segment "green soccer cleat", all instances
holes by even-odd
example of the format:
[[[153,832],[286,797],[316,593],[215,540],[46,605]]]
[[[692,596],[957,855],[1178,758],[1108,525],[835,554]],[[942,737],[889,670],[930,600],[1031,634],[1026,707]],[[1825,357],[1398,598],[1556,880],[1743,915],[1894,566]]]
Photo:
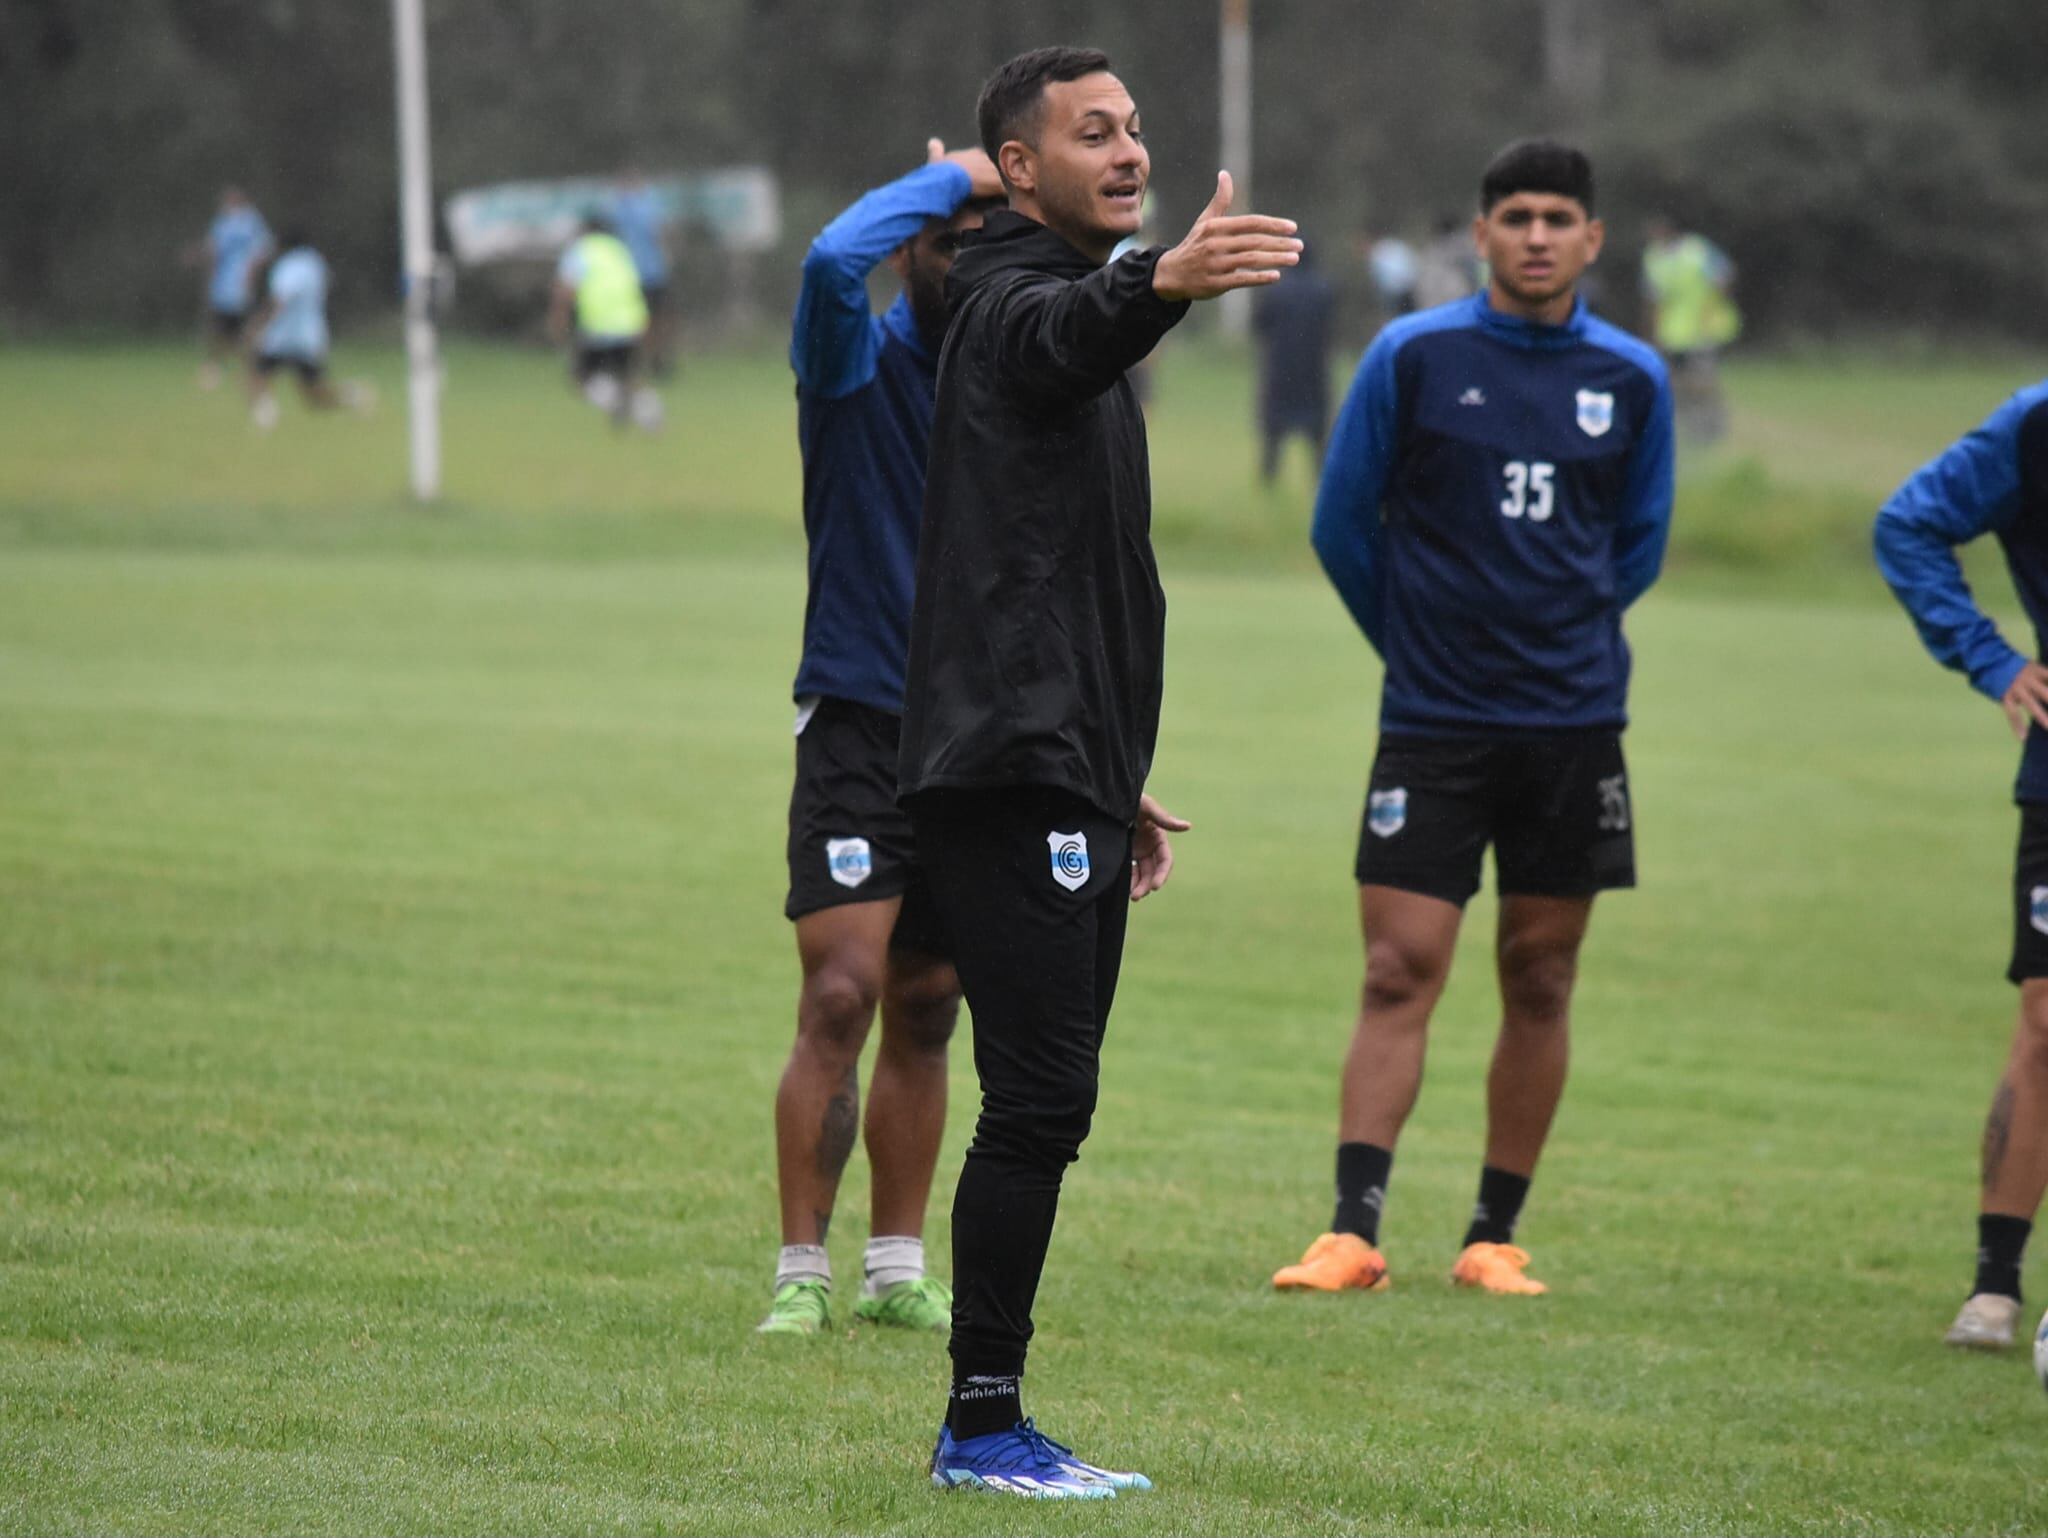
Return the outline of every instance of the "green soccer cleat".
[[[829,1289],[819,1282],[792,1282],[777,1289],[770,1312],[756,1328],[756,1333],[767,1335],[814,1335],[829,1327]]]
[[[877,1295],[862,1295],[856,1303],[854,1311],[857,1320],[918,1331],[936,1332],[949,1330],[951,1325],[952,1294],[946,1283],[929,1277],[894,1284]]]

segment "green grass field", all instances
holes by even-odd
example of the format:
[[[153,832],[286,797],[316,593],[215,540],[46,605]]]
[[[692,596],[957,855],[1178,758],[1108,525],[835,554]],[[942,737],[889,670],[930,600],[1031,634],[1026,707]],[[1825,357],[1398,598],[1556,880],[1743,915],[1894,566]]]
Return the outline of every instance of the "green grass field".
[[[0,1531],[1347,1532],[2039,1532],[2048,1528],[2047,1403],[2024,1360],[1960,1357],[1937,1344],[1970,1271],[1977,1131],[2011,1024],[2004,966],[2014,751],[1995,710],[1929,664],[1857,547],[1887,486],[2042,367],[2036,362],[1903,368],[1757,363],[1735,370],[1737,441],[1687,472],[1672,574],[1633,618],[1641,890],[1602,902],[1578,1000],[1574,1078],[1522,1231],[1554,1293],[1535,1303],[1455,1295],[1443,1279],[1472,1196],[1491,1026],[1490,899],[1476,902],[1388,1206],[1389,1296],[1275,1297],[1264,1280],[1327,1221],[1336,1082],[1359,971],[1350,876],[1376,673],[1303,551],[1308,467],[1270,496],[1252,488],[1243,379],[1199,348],[1169,359],[1153,427],[1162,553],[1173,608],[1157,791],[1194,821],[1172,889],[1136,914],[1095,1134],[1072,1176],[1040,1307],[1028,1405],[1089,1455],[1150,1472],[1159,1490],[1080,1510],[933,1494],[922,1480],[945,1380],[943,1343],[843,1331],[808,1343],[755,1339],[775,1240],[769,1108],[793,1019],[795,960],[779,904],[802,553],[787,373],[772,359],[697,360],[673,392],[667,437],[614,440],[535,354],[458,351],[449,403],[449,504],[419,513],[401,499],[403,421],[305,420],[254,438],[230,399],[193,393],[183,352],[19,349],[0,355]],[[866,1172],[856,1155],[832,1241],[844,1293],[865,1236]],[[974,1102],[963,1049],[940,1185],[949,1188]],[[398,401],[393,359],[356,359]]]

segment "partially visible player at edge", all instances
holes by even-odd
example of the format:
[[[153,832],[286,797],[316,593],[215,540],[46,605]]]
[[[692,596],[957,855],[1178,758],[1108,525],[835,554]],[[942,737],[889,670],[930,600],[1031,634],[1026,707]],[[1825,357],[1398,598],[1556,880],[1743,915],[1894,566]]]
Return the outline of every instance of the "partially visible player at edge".
[[[895,803],[896,769],[912,592],[939,349],[945,332],[944,281],[960,241],[1002,192],[993,166],[979,149],[949,154],[933,139],[926,165],[861,197],[818,234],[805,258],[789,356],[796,375],[810,571],[802,658],[796,678],[796,776],[789,814],[787,916],[793,920],[803,977],[795,1043],[778,1089],[775,1112],[782,1238],[772,1306],[761,1333],[812,1334],[829,1323],[831,1272],[825,1242],[839,1183],[859,1125],[858,1061],[879,1003],[883,1032],[870,1086],[864,1136],[873,1173],[865,1284],[854,1317],[879,1323],[941,1331],[950,1324],[951,1292],[926,1274],[921,1233],[945,1119],[947,1046],[957,1016],[958,982],[943,952],[908,819]],[[866,279],[885,260],[905,288],[884,316],[871,314]]]
[[[1495,947],[1503,1018],[1487,1082],[1487,1137],[1477,1202],[1451,1280],[1498,1294],[1541,1294],[1513,1234],[1566,1080],[1571,989],[1596,893],[1635,884],[1630,796],[1621,745],[1630,662],[1621,616],[1656,580],[1666,542],[1673,491],[1673,407],[1665,369],[1652,349],[1588,313],[1576,285],[1602,246],[1591,165],[1577,149],[1540,139],[1508,145],[1484,172],[1474,237],[1492,275],[1488,291],[1389,323],[1367,352],[1335,428],[1313,521],[1313,543],[1330,579],[1385,666],[1380,728],[1355,870],[1366,956],[1360,1011],[1343,1071],[1334,1219],[1299,1262],[1274,1274],[1280,1289],[1383,1289],[1389,1280],[1377,1233],[1397,1140],[1420,1089],[1427,1029],[1488,844],[1494,847],[1501,898]]]
[[[1050,47],[1018,56],[991,75],[978,102],[980,137],[1010,196],[962,251],[947,285],[953,311],[940,368],[915,588],[899,782],[971,1012],[982,1106],[953,1204],[952,1392],[929,1470],[933,1483],[1043,1498],[1103,1498],[1148,1481],[1087,1465],[1023,1417],[1019,1389],[1065,1168],[1076,1159],[1096,1107],[1101,1047],[1117,983],[1130,905],[1165,883],[1173,863],[1167,832],[1187,827],[1145,792],[1156,741],[1163,678],[1164,600],[1151,545],[1149,469],[1144,422],[1129,374],[1196,300],[1271,281],[1299,250],[1288,220],[1231,215],[1228,176],[1180,246],[1110,255],[1139,226],[1150,165],[1135,104],[1100,52]]]
[[[1875,520],[1875,547],[1880,568],[1933,656],[2000,705],[2024,746],[2014,794],[2021,813],[2013,881],[2013,946],[2007,976],[2019,989],[2018,1021],[2007,1061],[1992,1100],[1983,1134],[1976,1276],[1972,1289],[1945,1338],[1950,1345],[1999,1350],[2013,1345],[2021,1302],[2021,1259],[2048,1180],[2048,667],[2013,648],[1975,604],[1953,549],[1988,533],[1996,536],[2033,631],[2036,659],[2048,648],[2048,379],[2015,395],[1979,427],[1909,478]]]

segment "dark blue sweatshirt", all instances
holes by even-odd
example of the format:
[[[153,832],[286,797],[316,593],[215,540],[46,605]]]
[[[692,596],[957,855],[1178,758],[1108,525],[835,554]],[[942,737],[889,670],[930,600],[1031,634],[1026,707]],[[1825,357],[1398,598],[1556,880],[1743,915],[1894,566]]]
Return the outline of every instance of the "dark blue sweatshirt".
[[[2015,394],[1983,424],[1910,477],[1878,514],[1874,546],[1881,572],[1911,616],[1927,649],[1944,665],[1964,673],[1979,692],[2000,699],[2027,662],[1976,605],[1953,549],[1988,532],[1996,534],[2034,634],[2035,656],[2042,655],[2048,623],[2048,380]],[[2026,739],[2014,797],[2020,802],[2048,802],[2048,735],[2033,725]]]
[[[1666,372],[1652,349],[1577,306],[1563,325],[1542,326],[1500,313],[1481,294],[1392,322],[1364,357],[1333,432],[1314,516],[1312,542],[1334,586],[1386,665],[1380,725],[1388,733],[1467,736],[1624,726],[1630,662],[1621,615],[1656,579],[1666,542],[1673,492],[1672,408]]]
[[[901,296],[881,318],[871,313],[866,284],[869,271],[931,219],[951,217],[969,196],[970,176],[956,164],[942,162],[919,169],[862,197],[830,223],[808,248],[789,355],[798,382],[798,431],[804,471],[803,509],[810,554],[802,657],[792,690],[797,697],[827,695],[900,715],[937,365],[919,337],[907,299]]]

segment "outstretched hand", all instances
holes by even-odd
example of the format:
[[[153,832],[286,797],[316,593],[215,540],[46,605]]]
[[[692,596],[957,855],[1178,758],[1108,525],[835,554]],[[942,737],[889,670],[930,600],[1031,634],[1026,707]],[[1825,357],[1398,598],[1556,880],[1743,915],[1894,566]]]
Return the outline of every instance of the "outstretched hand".
[[[2037,661],[2028,661],[2005,692],[2000,702],[2016,737],[2022,739],[2026,738],[2031,722],[2048,731],[2048,667]]]
[[[1160,256],[1154,268],[1153,287],[1161,298],[1173,301],[1209,299],[1234,289],[1265,285],[1277,281],[1284,269],[1297,264],[1302,246],[1295,221],[1271,216],[1229,214],[1234,190],[1228,171],[1219,171],[1216,191],[1183,240]]]
[[[970,178],[969,200],[979,200],[1004,197],[1005,191],[999,173],[990,158],[979,148],[948,152],[942,140],[934,136],[927,142],[927,163],[951,162],[966,170]]]
[[[1173,853],[1166,833],[1187,831],[1191,824],[1166,810],[1148,794],[1143,794],[1132,834],[1131,901],[1137,902],[1165,885],[1173,867]]]

